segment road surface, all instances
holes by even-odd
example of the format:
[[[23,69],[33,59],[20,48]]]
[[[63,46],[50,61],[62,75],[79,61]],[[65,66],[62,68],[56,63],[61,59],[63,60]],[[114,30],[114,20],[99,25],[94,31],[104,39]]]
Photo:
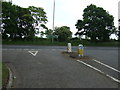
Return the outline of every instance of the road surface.
[[[3,62],[6,62],[12,70],[13,72],[14,77],[16,77],[14,80],[13,87],[16,88],[118,88],[119,86],[119,80],[117,83],[114,79],[120,80],[119,79],[118,75],[120,73],[114,70],[119,70],[118,67],[118,48],[116,47],[85,47],[85,55],[93,56],[95,60],[102,62],[100,63],[96,62],[93,60],[86,60],[82,61],[85,63],[82,63],[76,60],[74,60],[66,56],[61,53],[62,51],[66,50],[66,47],[64,46],[22,46],[8,45],[4,45],[3,48],[2,56]],[[86,65],[90,65],[93,67],[97,68],[97,69],[102,71],[113,77],[113,79],[93,69]],[[72,50],[75,51],[77,50],[77,47],[73,47]],[[112,69],[107,67],[104,65],[109,65],[107,66],[112,67]],[[102,65],[101,63],[106,64]]]

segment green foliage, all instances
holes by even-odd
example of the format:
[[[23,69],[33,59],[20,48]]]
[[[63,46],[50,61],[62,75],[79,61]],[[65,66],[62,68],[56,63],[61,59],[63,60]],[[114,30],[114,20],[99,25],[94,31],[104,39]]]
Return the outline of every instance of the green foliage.
[[[43,8],[39,7],[29,6],[29,8],[28,8],[31,13],[32,18],[33,16],[34,22],[34,26],[37,31],[36,32],[37,35],[39,32],[39,28],[36,27],[41,27],[45,29],[49,29],[44,25],[46,24],[48,20],[47,19],[46,13]]]
[[[64,26],[60,27],[56,27],[55,30],[54,35],[58,35],[58,40],[61,41],[68,41],[72,36],[72,32],[70,31],[70,27]]]
[[[113,21],[114,21],[114,17],[107,12],[107,11],[100,7],[95,7],[97,6],[90,4],[92,5],[86,6],[88,7],[84,9],[83,20],[78,20],[76,25],[75,25],[78,30],[79,31],[75,34],[77,35],[77,34],[81,36],[81,35],[85,35],[91,38],[92,41],[97,41],[95,40],[103,41],[107,41],[109,40],[109,36],[113,33],[114,33],[115,29]]]
[[[45,13],[43,8],[31,6],[28,8],[23,8],[16,5],[11,4],[13,3],[7,2],[2,2],[2,18],[3,22],[2,27],[2,35],[3,39],[11,39],[9,40],[23,39],[32,40],[35,36],[36,33],[39,33],[39,29],[41,27],[47,29],[47,26],[46,28],[45,24],[47,21],[46,13]],[[35,28],[38,27],[39,27],[39,28]]]
[[[45,32],[45,33],[47,36],[52,34],[53,32],[53,30],[49,29],[48,28]]]
[[[119,42],[120,40],[120,26],[118,28],[118,34],[117,32]],[[120,23],[120,19],[117,21],[119,21],[119,25]]]

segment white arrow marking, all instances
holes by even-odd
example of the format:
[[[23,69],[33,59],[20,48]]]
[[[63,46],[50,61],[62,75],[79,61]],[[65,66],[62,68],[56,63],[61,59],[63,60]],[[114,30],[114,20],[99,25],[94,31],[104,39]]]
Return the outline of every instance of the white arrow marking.
[[[39,51],[27,51],[30,53],[34,56],[36,56],[38,52]]]

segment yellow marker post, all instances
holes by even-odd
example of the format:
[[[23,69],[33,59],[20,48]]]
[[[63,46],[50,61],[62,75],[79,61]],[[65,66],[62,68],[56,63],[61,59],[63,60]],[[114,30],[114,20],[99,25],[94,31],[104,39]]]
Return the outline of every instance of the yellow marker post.
[[[77,45],[79,46],[78,50],[78,54],[79,56],[83,56],[83,50],[84,52],[83,48],[84,48],[82,44]]]

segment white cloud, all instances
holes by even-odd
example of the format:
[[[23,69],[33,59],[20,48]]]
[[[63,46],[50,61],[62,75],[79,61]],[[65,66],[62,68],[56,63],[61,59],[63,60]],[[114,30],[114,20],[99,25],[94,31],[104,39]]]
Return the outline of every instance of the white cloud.
[[[31,6],[41,7],[45,6],[45,4],[44,0],[12,0],[12,2],[22,7],[28,8],[26,7]]]

